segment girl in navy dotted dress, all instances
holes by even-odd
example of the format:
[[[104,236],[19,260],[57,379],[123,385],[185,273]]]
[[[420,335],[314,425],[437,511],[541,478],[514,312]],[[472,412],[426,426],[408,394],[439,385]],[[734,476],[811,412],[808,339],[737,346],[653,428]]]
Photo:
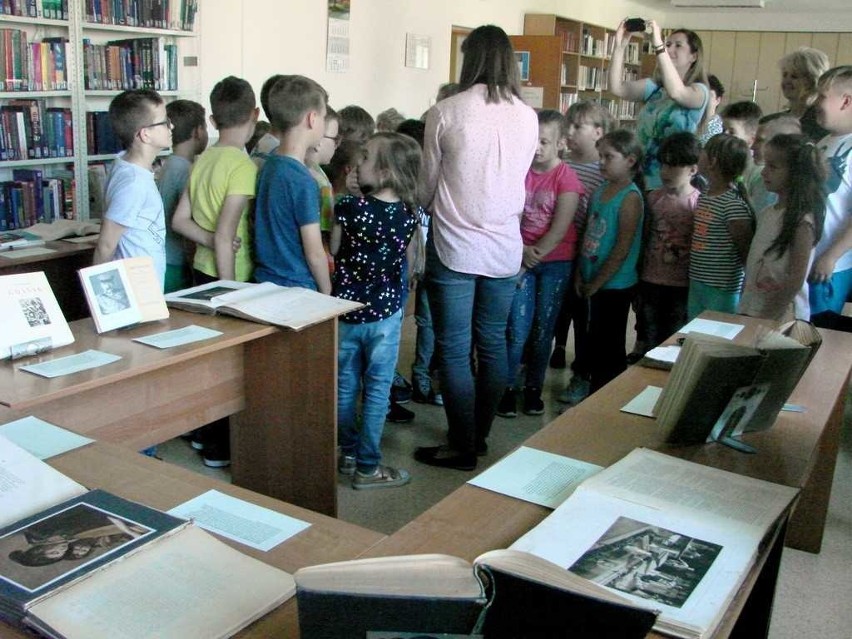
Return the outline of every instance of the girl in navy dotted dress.
[[[338,409],[339,473],[353,476],[352,488],[361,489],[400,486],[410,481],[409,472],[381,464],[380,444],[399,347],[404,294],[403,259],[407,249],[413,252],[415,243],[410,242],[417,226],[419,208],[416,203],[416,191],[421,152],[416,142],[407,136],[396,133],[381,132],[371,137],[363,148],[363,156],[357,168],[357,177],[362,197],[344,196],[335,206],[335,223],[332,231],[331,249],[335,257],[333,296],[361,302],[364,306],[341,317],[339,325],[338,370]],[[360,426],[356,412],[358,395],[363,393]],[[409,253],[409,263],[414,263],[415,255]]]

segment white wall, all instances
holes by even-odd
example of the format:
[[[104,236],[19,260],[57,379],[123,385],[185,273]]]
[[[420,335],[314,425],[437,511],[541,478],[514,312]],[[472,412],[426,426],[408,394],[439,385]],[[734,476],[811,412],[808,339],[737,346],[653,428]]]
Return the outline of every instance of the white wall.
[[[765,9],[730,8],[713,10],[705,9],[671,9],[666,12],[665,25],[671,27],[683,27],[698,30],[767,31],[842,32],[852,30],[852,8],[843,11],[817,10],[810,9],[808,0],[800,0],[801,10],[772,11],[773,0],[767,0]]]
[[[560,0],[367,0],[353,0],[350,22],[350,70],[346,73],[329,73],[325,71],[327,11],[325,0],[203,0],[199,10],[200,85],[197,91],[206,107],[210,90],[219,79],[232,74],[249,80],[257,93],[265,79],[276,73],[299,73],[315,79],[330,93],[330,104],[336,108],[356,103],[374,114],[393,106],[407,116],[417,118],[428,108],[438,87],[449,79],[450,36],[452,26],[476,27],[482,24],[497,24],[511,34],[522,34],[524,13],[552,13],[614,27],[623,16],[632,15],[661,19],[662,15],[629,0]],[[404,67],[405,33],[431,37],[431,62],[428,71]]]

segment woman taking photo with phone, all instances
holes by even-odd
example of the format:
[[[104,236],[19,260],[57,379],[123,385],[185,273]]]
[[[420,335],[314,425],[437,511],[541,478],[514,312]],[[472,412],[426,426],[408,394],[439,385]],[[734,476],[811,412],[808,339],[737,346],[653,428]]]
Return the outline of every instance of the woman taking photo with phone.
[[[665,137],[679,131],[696,132],[702,123],[709,99],[708,81],[703,65],[703,48],[700,38],[692,31],[684,29],[674,30],[664,42],[659,25],[653,20],[623,20],[616,29],[615,44],[609,69],[609,90],[619,98],[645,103],[638,116],[636,132],[645,150],[645,176],[647,189],[655,189],[661,186],[657,153],[660,144]],[[653,51],[658,59],[653,77],[625,82],[623,75],[625,50],[634,32],[639,32],[651,30]]]

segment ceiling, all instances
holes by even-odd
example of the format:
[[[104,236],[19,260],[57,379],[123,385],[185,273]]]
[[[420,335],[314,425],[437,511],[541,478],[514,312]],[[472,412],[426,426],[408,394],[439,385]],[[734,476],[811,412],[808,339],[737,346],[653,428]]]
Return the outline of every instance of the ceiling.
[[[839,12],[849,12],[852,17],[852,3],[848,0],[765,0],[765,9],[778,13],[790,13]],[[639,0],[642,4],[664,11],[706,11],[706,9],[689,9],[681,7],[673,7],[670,0]],[[743,9],[726,7],[718,10],[723,11],[760,11],[760,9]],[[843,28],[852,28],[852,18],[849,24]],[[713,0],[707,0],[708,6],[712,6]]]

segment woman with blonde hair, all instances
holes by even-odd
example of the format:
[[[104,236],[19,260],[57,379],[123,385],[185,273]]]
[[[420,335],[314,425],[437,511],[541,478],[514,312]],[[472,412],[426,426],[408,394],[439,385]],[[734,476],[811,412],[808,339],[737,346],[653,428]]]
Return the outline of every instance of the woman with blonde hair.
[[[820,50],[808,47],[802,47],[787,54],[780,59],[779,64],[781,71],[781,88],[783,96],[788,102],[787,110],[780,112],[796,116],[801,121],[802,133],[815,143],[823,138],[828,132],[818,124],[815,105],[818,95],[817,84],[820,76],[829,69],[830,63],[827,54]]]

